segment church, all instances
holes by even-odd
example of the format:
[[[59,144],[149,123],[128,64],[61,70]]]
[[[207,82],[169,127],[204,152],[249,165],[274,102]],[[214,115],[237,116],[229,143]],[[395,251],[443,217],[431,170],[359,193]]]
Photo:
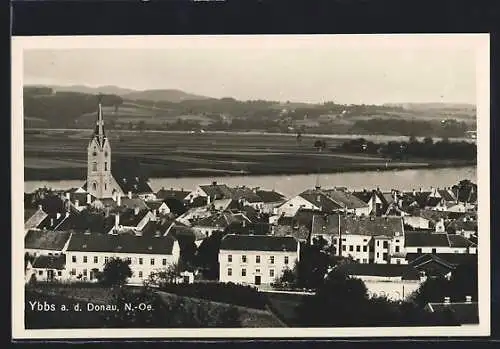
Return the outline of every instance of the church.
[[[136,166],[127,166],[115,164],[112,167],[112,156],[110,140],[106,135],[104,128],[104,124],[101,99],[99,97],[96,126],[87,148],[87,179],[85,183],[79,191],[88,193],[98,199],[106,199],[110,198],[115,200],[119,197],[128,196],[135,196],[147,200],[155,199],[155,196],[146,177],[138,173]]]

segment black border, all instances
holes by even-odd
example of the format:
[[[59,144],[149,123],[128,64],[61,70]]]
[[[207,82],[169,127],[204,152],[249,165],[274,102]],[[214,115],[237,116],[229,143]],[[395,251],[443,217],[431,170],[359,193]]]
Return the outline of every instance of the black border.
[[[470,1],[450,0],[341,0],[298,2],[275,0],[210,0],[152,0],[148,1],[100,0],[58,0],[14,0],[7,12],[12,16],[7,34],[23,36],[58,35],[83,35],[228,34],[309,34],[364,33],[490,33],[491,69],[491,114],[490,118],[491,158],[491,263],[492,280],[491,339],[500,340],[500,302],[498,262],[500,256],[495,247],[500,246],[496,232],[498,225],[496,213],[499,209],[493,198],[499,198],[498,191],[496,164],[498,142],[496,136],[499,95],[497,85],[500,80],[496,62],[500,46],[498,29],[500,25],[500,3],[493,0],[474,0]],[[393,337],[394,343],[402,342],[420,347],[431,340],[446,340],[442,338],[420,338],[409,341]],[[6,91],[10,91],[10,63],[4,73]],[[363,343],[367,340],[344,338],[336,343]],[[286,340],[286,346],[300,345],[305,340]],[[9,116],[10,94],[5,94],[7,101],[2,104]],[[254,345],[256,339],[243,339],[238,345]],[[264,345],[277,341],[277,339],[263,339],[258,343]],[[476,344],[487,342],[487,338],[477,338]],[[318,345],[331,342],[318,338]],[[449,343],[463,343],[465,339],[461,338]],[[10,312],[4,312],[9,318],[6,323],[11,323]],[[3,127],[7,132],[10,139],[10,127]],[[11,52],[2,50],[9,58]],[[214,339],[206,339],[207,344],[212,343]],[[10,182],[10,166],[7,178]],[[237,338],[227,339],[235,343]],[[374,342],[380,342],[380,339],[373,338]],[[384,343],[392,339],[383,338]],[[134,340],[126,340],[130,345]],[[9,302],[6,309],[12,308]],[[8,25],[9,21],[0,21]]]

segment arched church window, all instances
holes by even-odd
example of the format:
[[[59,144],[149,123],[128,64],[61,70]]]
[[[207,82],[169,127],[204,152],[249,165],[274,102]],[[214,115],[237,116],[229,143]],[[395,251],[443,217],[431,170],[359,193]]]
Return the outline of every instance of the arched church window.
[[[97,184],[95,181],[93,184],[93,190],[97,190]]]
[[[108,163],[106,161],[105,163],[104,170],[107,171],[108,169],[108,165],[107,167]]]
[[[104,189],[107,190],[107,183],[104,184]]]
[[[104,154],[105,157],[108,157],[108,153],[107,150]]]
[[[94,157],[98,155],[97,154],[95,150],[92,154]]]
[[[95,171],[93,172],[97,171],[97,162],[93,162],[92,167],[92,171]]]

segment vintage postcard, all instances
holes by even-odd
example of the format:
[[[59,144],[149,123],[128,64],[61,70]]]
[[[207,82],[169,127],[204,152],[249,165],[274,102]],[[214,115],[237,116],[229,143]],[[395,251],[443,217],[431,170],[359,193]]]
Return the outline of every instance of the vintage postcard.
[[[478,34],[426,35],[396,35],[13,37],[12,44],[12,269],[12,317],[14,339],[185,338],[293,338],[486,336],[490,334],[489,35]]]

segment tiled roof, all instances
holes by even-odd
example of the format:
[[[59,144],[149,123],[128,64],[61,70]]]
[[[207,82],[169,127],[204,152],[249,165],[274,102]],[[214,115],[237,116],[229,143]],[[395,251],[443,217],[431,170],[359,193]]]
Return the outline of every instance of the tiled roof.
[[[51,250],[58,251],[62,250],[65,245],[70,237],[71,233],[66,231],[58,231],[36,230],[29,230],[26,235],[24,239],[24,243],[25,249],[32,249]]]
[[[261,190],[257,190],[257,195],[261,198],[262,202],[266,203],[279,202],[286,200],[285,196],[273,190],[271,191]]]
[[[62,255],[54,256],[42,256],[44,255],[39,256],[34,260],[32,264],[33,268],[44,269],[50,269],[63,270],[65,269],[66,257],[64,254],[60,254]]]
[[[232,191],[232,198],[236,200],[243,199],[244,199],[251,203],[261,202],[261,198],[250,188],[246,187],[236,187],[231,189]]]
[[[407,254],[407,259],[409,262],[409,264],[417,268],[431,261],[434,261],[444,266],[449,269],[454,269],[456,265],[444,259],[443,259],[435,254],[421,254],[423,255],[417,254]]]
[[[368,203],[372,197],[373,193],[372,191],[364,190],[362,191],[354,191],[352,194],[361,200],[366,203]]]
[[[455,195],[454,195],[448,190],[442,189],[438,189],[437,191],[442,198],[443,200],[448,201],[455,201],[456,199]]]
[[[304,199],[308,201],[318,207],[325,212],[332,212],[344,208],[340,204],[335,202],[328,196],[324,193],[316,190],[308,190],[298,195]]]
[[[154,193],[148,183],[148,178],[142,173],[140,163],[136,161],[122,159],[113,163],[111,171],[114,178],[121,189],[125,194],[132,191],[132,194],[137,194]]]
[[[471,220],[465,220],[465,222],[463,218],[461,219],[455,219],[457,220],[451,222],[448,226],[455,229],[457,231],[462,231],[460,230],[469,231],[473,231],[477,232],[478,228],[478,224],[477,221]]]
[[[148,201],[146,204],[149,209],[154,210],[158,210],[159,208],[163,203],[163,201],[161,200],[157,200],[153,201]]]
[[[147,210],[148,206],[145,202],[145,201],[139,198],[133,198],[123,197],[119,200],[121,200],[121,205],[120,207],[128,208],[132,209],[137,207],[141,210]]]
[[[209,196],[213,199],[215,199],[232,198],[233,194],[233,190],[226,185],[224,184],[213,184],[209,185],[203,185],[199,187]]]
[[[402,236],[404,231],[401,217],[367,217],[341,216],[340,219],[340,228],[342,234],[353,235],[376,236],[386,236],[390,237],[395,236],[397,232]]]
[[[441,219],[445,219],[445,220],[449,218],[449,213],[441,211],[432,210],[420,209],[421,210],[417,210],[412,214],[424,218],[434,222],[438,222]]]
[[[229,234],[224,236],[221,241],[220,250],[252,251],[265,251],[288,252],[296,252],[298,248],[298,244],[296,239],[292,237],[287,237],[263,235],[241,235]]]
[[[402,277],[403,280],[420,280],[420,272],[411,265],[399,264],[375,264],[353,263],[347,263],[341,265],[338,270],[345,273],[349,275],[360,276],[369,276],[392,277]]]
[[[456,254],[452,253],[434,254],[425,254],[411,253],[407,253],[406,259],[411,263],[425,255],[435,256],[449,264],[454,266],[466,264],[477,264],[477,254],[470,254],[460,253]],[[425,258],[430,258],[429,256]]]
[[[163,200],[169,208],[172,213],[176,215],[180,215],[186,212],[187,210],[183,202],[177,198],[171,197],[167,197]]]
[[[405,246],[408,247],[449,247],[450,243],[448,239],[448,234],[444,233],[423,232],[415,231],[413,232],[407,232],[405,239]]]
[[[251,222],[244,214],[240,213],[235,214],[227,212],[220,212],[213,214],[209,217],[203,218],[193,223],[193,226],[210,227],[217,228],[221,228],[223,229],[234,223],[243,223],[244,220],[246,224]]]
[[[442,199],[438,197],[429,197],[426,202],[425,206],[428,207],[435,207],[439,205]]]
[[[450,247],[464,248],[469,247],[475,247],[476,245],[474,243],[462,236],[458,235],[448,234],[448,238],[450,242]]]
[[[59,218],[57,218],[57,215],[47,215],[36,227],[36,228],[41,229],[45,229],[54,230],[58,228],[66,219],[66,213],[59,214]]]
[[[123,226],[136,227],[140,222],[149,212],[148,210],[143,210],[139,211],[136,215],[135,210],[131,209],[128,209],[121,214],[120,213],[119,224]]]
[[[44,209],[38,209],[25,223],[25,229],[29,229],[38,227],[42,221],[43,222],[47,217],[47,213],[42,210]]]
[[[74,214],[72,215],[60,225],[59,229],[80,231],[82,232],[87,231],[95,233],[108,233],[114,225],[115,219],[113,215],[106,216],[102,214],[91,213],[85,210],[78,214]]]
[[[170,237],[144,237],[132,235],[88,234],[79,233],[72,235],[67,251],[94,252],[134,253],[137,254],[164,254],[171,255],[174,243],[174,239]]]
[[[188,196],[190,192],[189,191],[179,190],[161,188],[156,194],[157,198],[162,199],[164,199],[168,197],[172,197],[177,199],[178,200],[182,201]]]
[[[332,215],[314,215],[312,222],[312,226],[311,235],[339,235],[340,220],[339,219],[340,217],[337,213]]]
[[[342,205],[340,206],[345,207],[348,209],[364,208],[368,206],[367,203],[358,198],[350,193],[346,191],[334,189],[327,189],[329,190],[324,190],[327,195],[336,203]]]
[[[454,302],[449,304],[439,303],[429,303],[428,308],[432,309],[433,312],[438,313],[443,313],[447,310],[450,310],[452,315],[457,322],[461,324],[479,324],[479,310],[477,302],[469,302],[471,303],[462,302],[458,303]]]

